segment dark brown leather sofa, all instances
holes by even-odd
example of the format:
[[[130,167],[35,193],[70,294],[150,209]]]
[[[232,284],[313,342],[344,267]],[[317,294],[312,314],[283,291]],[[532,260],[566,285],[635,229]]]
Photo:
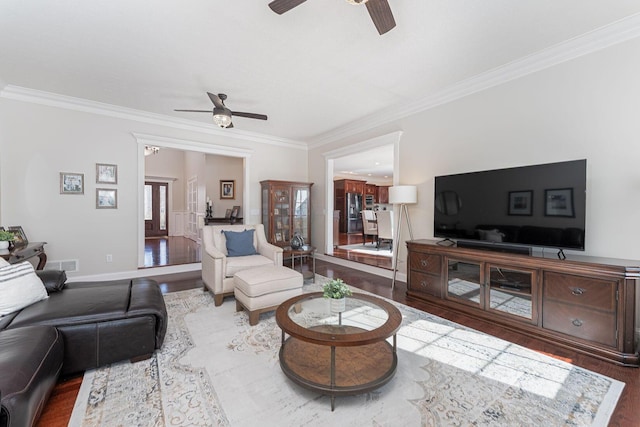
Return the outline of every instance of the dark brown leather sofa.
[[[161,292],[156,282],[148,279],[138,279],[101,282],[82,282],[65,284],[65,272],[39,271],[38,275],[45,284],[50,297],[0,319],[0,427],[30,426],[34,424],[59,376],[68,376],[122,360],[136,361],[150,357],[156,349],[161,348],[167,328],[167,313]]]

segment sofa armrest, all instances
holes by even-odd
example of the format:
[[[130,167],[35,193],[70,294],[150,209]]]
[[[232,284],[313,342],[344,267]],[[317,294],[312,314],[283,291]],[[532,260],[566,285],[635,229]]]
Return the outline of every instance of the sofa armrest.
[[[36,270],[35,272],[37,276],[41,279],[45,287],[48,295],[49,294],[60,291],[64,288],[67,279],[66,274],[64,270]]]
[[[283,266],[283,250],[281,247],[265,242],[263,242],[258,245],[258,253],[268,258],[273,260],[275,265],[279,266]]]
[[[151,279],[139,278],[131,280],[131,289],[130,302],[127,314],[128,318],[147,315],[153,315],[156,319],[156,349],[161,348],[166,333],[168,316],[163,296],[157,282]]]
[[[226,255],[214,247],[208,246],[210,247],[205,246],[202,255],[202,277],[205,287],[209,289],[212,293],[217,294],[223,293],[223,283],[226,272]]]

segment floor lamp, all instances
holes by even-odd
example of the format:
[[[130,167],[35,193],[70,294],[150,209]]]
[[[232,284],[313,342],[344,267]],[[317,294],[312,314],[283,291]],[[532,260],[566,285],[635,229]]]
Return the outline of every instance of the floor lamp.
[[[399,247],[399,243],[401,232],[402,220],[403,216],[406,218],[410,239],[413,240],[413,236],[407,207],[406,204],[413,204],[417,203],[417,187],[409,185],[401,185],[399,186],[393,186],[389,188],[389,203],[394,204],[400,204],[400,209],[394,239],[395,249],[393,265],[393,270],[392,289],[394,288],[397,270]]]

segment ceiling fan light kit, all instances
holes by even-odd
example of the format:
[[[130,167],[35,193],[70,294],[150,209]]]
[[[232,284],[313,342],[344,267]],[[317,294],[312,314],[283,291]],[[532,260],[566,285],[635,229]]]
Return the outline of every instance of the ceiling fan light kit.
[[[347,3],[354,5],[360,5],[365,3],[369,0],[346,0]]]
[[[219,108],[214,108],[213,113],[213,120],[216,125],[222,128],[226,128],[231,125],[232,121],[231,120],[231,115],[227,110]]]

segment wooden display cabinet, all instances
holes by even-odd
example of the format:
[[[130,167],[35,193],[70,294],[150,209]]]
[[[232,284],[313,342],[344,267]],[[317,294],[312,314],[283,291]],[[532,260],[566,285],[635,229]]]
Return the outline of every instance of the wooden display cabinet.
[[[631,261],[581,256],[568,256],[564,259],[495,252],[485,250],[440,246],[429,240],[407,241],[409,268],[406,295],[477,318],[489,321],[518,332],[625,366],[640,366],[640,358],[635,338],[635,321],[636,287],[640,278],[640,264]]]
[[[270,243],[280,246],[290,246],[291,239],[297,231],[307,244],[310,244],[311,228],[311,187],[313,183],[269,180],[261,182],[262,196],[262,222],[264,226],[267,239]]]

